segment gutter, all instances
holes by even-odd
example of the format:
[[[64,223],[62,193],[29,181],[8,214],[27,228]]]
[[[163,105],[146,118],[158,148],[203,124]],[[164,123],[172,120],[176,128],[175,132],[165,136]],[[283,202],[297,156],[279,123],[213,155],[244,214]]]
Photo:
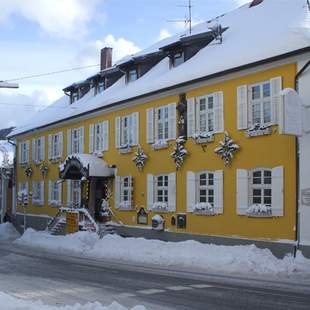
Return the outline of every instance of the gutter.
[[[8,136],[11,138],[16,137],[20,135],[25,134],[50,126],[76,118],[80,117],[106,109],[126,103],[128,103],[137,100],[147,98],[145,97],[156,95],[160,93],[176,89],[177,88],[184,87],[194,83],[197,83],[206,81],[226,75],[254,67],[276,61],[293,56],[301,54],[306,52],[310,52],[310,46],[304,48],[283,54],[251,63],[230,69],[219,72],[199,78],[192,80],[184,82],[171,86],[154,91],[116,102],[107,105],[103,107],[101,107],[88,111],[72,116],[50,123],[23,132],[17,133],[19,134]]]
[[[296,211],[295,238],[296,244],[294,247],[294,257],[296,257],[297,251],[299,249],[300,245],[300,192],[300,152],[299,137],[295,137],[296,157]],[[307,69],[310,65],[310,60],[308,60],[308,61],[300,70],[296,75],[295,78],[295,89],[298,94],[299,92],[299,80],[302,75]]]

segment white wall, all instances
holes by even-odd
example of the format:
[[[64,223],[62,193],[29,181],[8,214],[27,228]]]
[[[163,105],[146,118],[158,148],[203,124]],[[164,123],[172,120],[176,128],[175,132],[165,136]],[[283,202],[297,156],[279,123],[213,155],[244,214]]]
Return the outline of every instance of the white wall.
[[[304,245],[310,245],[310,132],[308,133],[304,133],[302,137],[299,139],[300,153],[300,176],[299,180],[300,184],[300,201],[299,205],[300,219],[300,243]],[[308,111],[310,112],[310,67],[309,67],[300,78],[299,81],[299,93],[303,100],[303,104],[309,107]],[[310,53],[306,53],[298,62],[298,72],[303,67],[310,58]],[[309,113],[303,115],[307,115],[306,122],[310,128],[310,113]]]

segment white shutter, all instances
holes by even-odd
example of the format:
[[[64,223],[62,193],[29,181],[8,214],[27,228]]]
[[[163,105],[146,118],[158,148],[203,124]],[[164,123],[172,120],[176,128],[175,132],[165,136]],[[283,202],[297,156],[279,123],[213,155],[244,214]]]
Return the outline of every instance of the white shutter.
[[[168,176],[168,207],[169,211],[175,211],[176,209],[176,173],[170,173]]]
[[[272,169],[272,215],[275,216],[283,216],[284,214],[284,207],[283,198],[284,194],[283,191],[284,175],[283,166],[279,166]]]
[[[283,103],[283,96],[280,95],[280,93],[282,89],[282,79],[281,77],[277,77],[270,80],[271,92],[271,103],[272,113],[271,117],[272,119],[272,123],[277,124],[278,122],[278,112],[279,114],[280,107]]]
[[[67,154],[68,156],[72,154],[72,129],[68,129],[67,132]]]
[[[118,176],[116,176],[115,179],[115,207],[117,210],[120,206],[121,200],[121,184],[122,178]]]
[[[103,124],[103,146],[102,150],[104,151],[108,151],[109,147],[109,121],[104,121]]]
[[[105,123],[101,122],[99,124],[99,133],[100,137],[99,142],[99,150],[102,151],[103,149],[103,128],[104,124]]]
[[[214,208],[215,214],[223,214],[223,172],[222,170],[218,170],[214,172]]]
[[[70,206],[72,202],[72,193],[71,189],[72,185],[72,180],[67,180],[67,202]]]
[[[154,109],[152,108],[150,108],[146,110],[147,124],[147,143],[151,144],[154,143]]]
[[[94,124],[90,124],[89,127],[89,152],[91,155],[94,151]]]
[[[254,125],[253,122],[253,107],[251,101],[253,96],[252,91],[252,87],[248,87],[247,94],[247,103],[248,101],[247,105],[248,111],[247,110],[248,123],[248,127],[250,127]]]
[[[154,110],[154,126],[153,124],[154,132],[154,139],[156,143],[159,140],[158,135],[158,119],[159,109],[157,108],[155,109]]]
[[[121,142],[121,138],[120,140],[121,134],[121,119],[120,117],[116,117],[115,120],[115,146],[116,148],[120,148]]]
[[[30,150],[30,142],[29,141],[30,140],[26,141],[26,163],[29,163],[29,159],[30,155],[29,156]]]
[[[191,171],[187,171],[187,212],[193,212],[195,204],[196,204],[196,178],[195,173],[194,173]]]
[[[25,187],[27,195],[29,192],[29,183],[27,182],[25,182]]]
[[[223,92],[215,92],[214,95],[214,132],[216,133],[220,133],[224,131],[224,103]]]
[[[22,161],[22,150],[21,145],[23,144],[19,143],[18,146],[18,152],[19,162],[21,165]]]
[[[52,140],[53,142],[52,137],[52,135],[50,135],[52,134],[48,135],[48,159],[50,160],[52,157]]]
[[[246,212],[248,208],[248,171],[243,169],[237,169],[237,194],[236,192],[237,199],[236,204],[237,202],[237,214],[240,215],[246,215]]]
[[[58,186],[58,199],[57,199],[60,206],[62,202],[62,183],[59,183]]]
[[[131,176],[129,176],[129,186],[130,188],[128,200],[129,200],[130,206],[131,208],[133,205],[133,177]]]
[[[52,200],[52,181],[49,180],[48,185],[48,204],[50,204]]]
[[[32,161],[36,161],[36,158],[35,153],[36,155],[35,146],[35,139],[32,139]]]
[[[41,139],[41,143],[40,156],[40,160],[44,161],[45,159],[45,138],[44,136],[39,139]]]
[[[63,132],[60,132],[58,133],[59,137],[59,157],[62,157],[63,155],[63,147],[64,143],[63,136]]]
[[[150,174],[148,174],[147,177],[147,207],[150,211],[152,209],[154,202],[154,176]]]
[[[237,88],[237,126],[238,130],[248,129],[248,102],[247,85],[242,85]]]
[[[187,137],[189,138],[194,136],[196,130],[195,123],[195,111],[196,103],[195,98],[189,98],[187,101]]]
[[[176,120],[176,103],[173,103],[168,105],[168,117],[169,121],[168,125],[169,135],[168,133],[169,139],[176,139],[176,125],[177,127]]]
[[[79,144],[79,153],[84,153],[84,127],[80,127],[78,130]]]
[[[133,113],[131,117],[132,117],[132,137],[133,145],[138,145],[139,143],[139,112],[134,112],[136,113]]]
[[[44,185],[44,181],[40,181],[40,204],[43,205],[44,205],[44,200],[45,192],[44,192],[45,190]]]

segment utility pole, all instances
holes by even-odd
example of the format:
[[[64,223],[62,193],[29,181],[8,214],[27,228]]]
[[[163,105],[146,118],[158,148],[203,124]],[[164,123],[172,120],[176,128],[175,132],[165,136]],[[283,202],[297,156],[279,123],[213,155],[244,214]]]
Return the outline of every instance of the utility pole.
[[[0,81],[0,88],[5,88],[14,89],[19,88],[19,84],[15,83],[11,83],[3,81]]]

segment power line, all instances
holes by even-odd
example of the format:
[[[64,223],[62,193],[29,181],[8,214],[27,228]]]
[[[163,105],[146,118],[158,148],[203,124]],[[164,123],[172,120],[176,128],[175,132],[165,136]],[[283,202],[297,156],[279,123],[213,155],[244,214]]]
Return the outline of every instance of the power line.
[[[45,73],[35,74],[33,75],[23,76],[19,78],[9,79],[4,81],[7,82],[18,81],[23,80],[40,77],[52,75],[63,73],[67,72],[80,70],[95,67],[97,67],[101,64],[97,64],[95,65],[91,65],[78,67],[67,69],[56,71],[49,72]]]
[[[25,104],[9,103],[4,103],[0,102],[0,105],[4,105],[11,106],[11,105],[18,106],[33,107],[44,108],[48,108],[63,109],[72,108],[70,109],[74,109],[77,107],[66,106],[68,107],[60,107],[62,106],[57,107],[49,105],[41,105],[29,104]]]

